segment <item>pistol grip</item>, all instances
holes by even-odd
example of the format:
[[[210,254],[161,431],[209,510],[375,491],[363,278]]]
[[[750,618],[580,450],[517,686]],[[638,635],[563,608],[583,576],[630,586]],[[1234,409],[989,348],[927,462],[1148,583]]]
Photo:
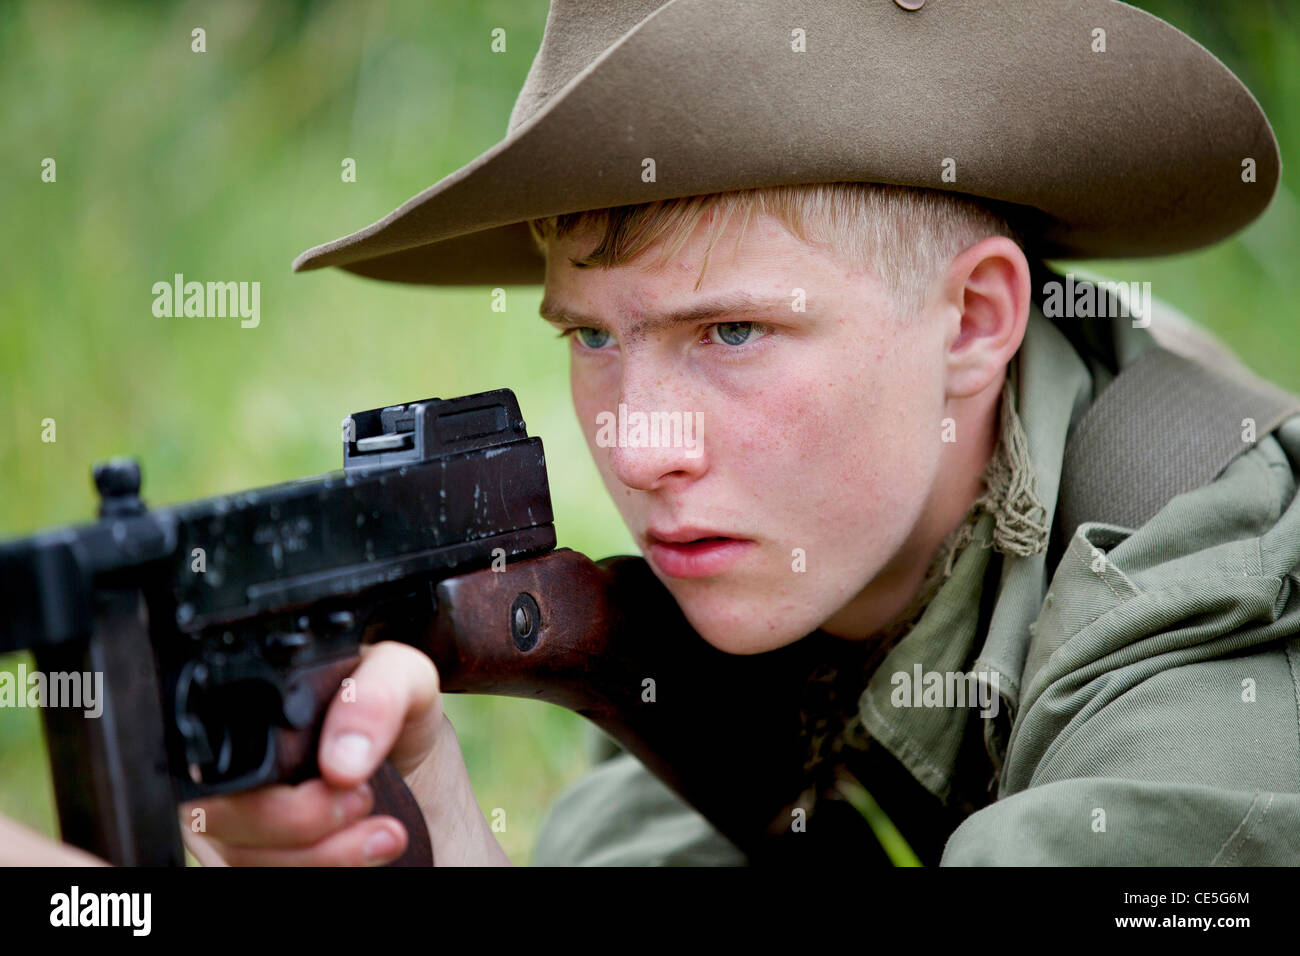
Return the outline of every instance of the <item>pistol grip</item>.
[[[369,781],[374,793],[374,808],[371,815],[393,816],[401,821],[408,833],[408,845],[402,855],[386,865],[392,867],[426,867],[434,865],[431,840],[423,814],[415,798],[396,769],[386,760]]]

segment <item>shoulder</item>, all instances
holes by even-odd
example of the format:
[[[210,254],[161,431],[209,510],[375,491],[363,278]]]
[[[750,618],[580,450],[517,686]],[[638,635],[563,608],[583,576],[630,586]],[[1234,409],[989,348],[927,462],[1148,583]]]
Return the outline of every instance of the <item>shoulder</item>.
[[[1144,865],[1179,866],[1293,866],[1300,855],[1300,794],[1229,789],[1196,784],[1175,784],[1102,777],[1083,777],[1053,782],[1012,795],[968,817],[948,839],[940,865],[1121,866]]]
[[[1062,558],[1031,631],[1023,694],[1013,720],[999,785],[999,799],[962,822],[945,847],[943,864],[1200,865],[1294,863],[1300,851],[1300,508],[1293,468],[1300,459],[1300,417],[1291,419],[1237,458],[1213,483],[1172,499],[1153,519],[1135,529],[1093,522],[1080,526]]]
[[[1300,501],[1296,496],[1295,464],[1300,461],[1300,415],[1260,438],[1209,484],[1174,498],[1138,529],[1092,521],[1079,526],[1065,548],[1030,633],[1018,711],[1014,718],[1000,793],[1006,795],[1056,780],[1095,775],[1288,791],[1300,790],[1300,581]]]

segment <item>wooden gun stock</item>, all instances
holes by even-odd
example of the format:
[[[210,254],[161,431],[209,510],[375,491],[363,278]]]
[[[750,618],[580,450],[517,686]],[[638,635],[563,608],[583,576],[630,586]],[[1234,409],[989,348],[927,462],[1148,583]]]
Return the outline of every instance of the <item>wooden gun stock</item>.
[[[831,858],[880,859],[880,846],[865,820],[846,803],[819,803],[816,825],[794,833],[791,812],[806,782],[799,716],[800,694],[811,671],[836,639],[819,632],[777,651],[747,656],[727,654],[709,645],[688,624],[674,600],[641,558],[613,557],[597,563],[576,552],[564,549],[508,565],[503,571],[484,570],[446,579],[436,587],[437,615],[421,649],[436,662],[443,692],[479,693],[543,700],[572,710],[594,722],[699,811],[755,863]],[[654,681],[654,700],[642,699],[649,679]]]

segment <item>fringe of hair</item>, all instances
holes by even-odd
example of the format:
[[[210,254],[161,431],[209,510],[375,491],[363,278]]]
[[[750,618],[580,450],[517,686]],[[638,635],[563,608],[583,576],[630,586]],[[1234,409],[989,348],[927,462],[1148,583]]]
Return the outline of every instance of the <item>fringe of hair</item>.
[[[710,225],[696,288],[701,284],[713,249],[732,220],[738,216],[737,247],[756,216],[765,215],[779,220],[795,238],[825,249],[853,267],[877,274],[893,296],[899,318],[908,319],[923,307],[933,278],[954,256],[987,236],[1003,235],[1023,246],[1023,239],[1014,224],[982,202],[945,191],[874,183],[838,182],[762,187],[590,210],[529,221],[529,230],[540,253],[546,255],[549,242],[594,227],[599,237],[590,252],[571,260],[576,267],[613,267],[637,261],[658,243],[662,247],[655,266],[661,269],[694,234],[702,222]]]

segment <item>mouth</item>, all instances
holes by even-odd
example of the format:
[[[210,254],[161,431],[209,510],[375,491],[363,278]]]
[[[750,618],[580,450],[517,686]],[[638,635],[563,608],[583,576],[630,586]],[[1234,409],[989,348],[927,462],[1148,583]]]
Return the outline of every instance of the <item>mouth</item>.
[[[647,532],[646,558],[667,576],[675,578],[702,578],[721,574],[733,568],[756,543],[752,540],[688,529],[675,532]]]

